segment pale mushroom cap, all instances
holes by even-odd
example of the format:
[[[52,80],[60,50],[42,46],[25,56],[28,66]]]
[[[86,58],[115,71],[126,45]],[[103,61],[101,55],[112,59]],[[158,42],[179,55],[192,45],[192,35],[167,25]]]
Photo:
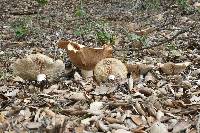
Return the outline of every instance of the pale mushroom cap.
[[[98,82],[106,81],[110,75],[114,75],[117,80],[119,80],[127,78],[127,72],[128,74],[126,66],[119,60],[114,58],[107,58],[102,60],[96,65],[96,66],[94,70],[94,74],[95,78],[97,81]]]
[[[21,59],[17,59],[13,64],[12,67],[14,75],[16,75],[22,78],[22,79],[31,80],[35,80],[37,79],[37,75],[42,74],[48,75],[47,76],[49,81],[51,81],[58,77],[63,71],[64,71],[65,67],[64,63],[60,60],[57,60],[55,61],[51,58],[45,55],[41,54],[30,54],[32,55],[28,55],[28,56]]]

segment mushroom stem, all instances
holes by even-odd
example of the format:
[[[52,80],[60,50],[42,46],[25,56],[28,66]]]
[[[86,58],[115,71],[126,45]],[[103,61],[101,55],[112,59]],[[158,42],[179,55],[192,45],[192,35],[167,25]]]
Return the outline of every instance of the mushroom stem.
[[[130,92],[133,88],[133,79],[131,75],[129,79],[128,80],[128,84],[129,90]]]
[[[84,78],[88,78],[93,77],[93,70],[85,70],[81,69],[81,73],[83,77]]]

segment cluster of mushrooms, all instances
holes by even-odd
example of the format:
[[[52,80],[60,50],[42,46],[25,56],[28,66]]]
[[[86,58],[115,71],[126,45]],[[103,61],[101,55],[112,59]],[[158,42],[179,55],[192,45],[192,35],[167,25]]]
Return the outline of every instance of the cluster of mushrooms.
[[[111,46],[107,45],[105,45],[101,48],[92,48],[86,47],[80,44],[70,41],[69,41],[62,40],[58,42],[58,47],[61,48],[65,49],[67,51],[70,61],[77,67],[81,70],[81,73],[84,78],[94,77],[95,79],[98,83],[103,82],[110,78],[115,79],[121,80],[126,78],[128,72],[126,66],[120,60],[113,58],[112,57],[113,50]]]
[[[60,40],[58,43],[58,47],[66,50],[70,60],[75,66],[81,70],[82,77],[86,79],[91,77],[94,78],[97,83],[101,83],[110,80],[121,81],[127,78],[127,74],[130,73],[131,75],[131,79],[135,81],[140,81],[140,75],[146,75],[151,69],[155,68],[159,68],[165,73],[169,75],[175,75],[180,73],[185,70],[187,66],[191,65],[191,62],[179,63],[174,63],[170,62],[162,64],[160,63],[155,66],[143,64],[142,63],[126,64],[122,63],[121,61],[117,59],[112,57],[113,50],[110,45],[105,45],[101,48],[94,48],[86,47],[83,45],[67,40]],[[38,53],[36,54],[32,54],[25,57],[21,59],[20,58],[15,61],[12,66],[13,71],[14,75],[18,76],[25,80],[33,80],[37,79],[37,81],[41,81],[45,80],[52,81],[57,80],[65,69],[65,65],[62,60],[58,60],[54,61],[54,59],[42,54]]]

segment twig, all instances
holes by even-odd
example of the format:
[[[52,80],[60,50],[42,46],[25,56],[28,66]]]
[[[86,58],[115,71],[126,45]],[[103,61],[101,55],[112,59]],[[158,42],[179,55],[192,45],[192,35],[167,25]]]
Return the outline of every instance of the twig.
[[[81,110],[69,109],[64,109],[58,112],[62,113],[60,114],[71,115],[83,115],[89,113],[85,110]]]
[[[197,129],[197,133],[200,133],[200,115],[198,115],[198,119],[196,127]]]
[[[20,15],[33,15],[37,14],[37,11],[27,11],[25,12],[11,12],[10,15],[17,15],[15,16]]]
[[[170,38],[166,40],[166,39],[160,41],[158,44],[147,47],[145,47],[138,50],[140,50],[147,49],[159,46],[165,43],[167,43],[174,40],[175,39],[179,36],[179,35],[192,30],[195,28],[198,22],[197,22],[193,24],[187,28],[183,29],[179,31],[173,36]]]
[[[171,42],[172,41],[179,36],[179,35],[184,33],[188,31],[188,29],[185,29],[181,30],[175,34],[175,35],[168,39],[161,40],[160,42],[155,45],[153,45],[139,49],[140,50],[142,50],[156,47],[161,45],[165,43]]]
[[[2,42],[6,42],[6,45],[5,46],[2,46],[0,47],[2,50],[5,50],[6,48],[13,48],[13,47],[18,47],[18,46],[25,46],[25,45],[34,45],[34,42],[27,42],[27,41],[17,42],[17,41],[16,42],[12,42],[12,41],[2,41]],[[1,42],[1,41],[0,41]]]

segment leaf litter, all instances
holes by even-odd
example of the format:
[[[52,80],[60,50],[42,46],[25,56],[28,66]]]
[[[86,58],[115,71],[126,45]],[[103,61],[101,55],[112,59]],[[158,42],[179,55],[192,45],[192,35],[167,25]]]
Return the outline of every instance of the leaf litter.
[[[175,5],[171,7],[161,14],[157,12],[140,14],[139,12],[134,14],[130,12],[125,12],[119,8],[112,2],[110,11],[103,9],[105,8],[100,1],[92,2],[88,2],[88,8],[100,6],[92,10],[94,17],[96,17],[98,10],[104,10],[103,18],[117,21],[112,23],[114,27],[121,27],[120,23],[124,24],[128,31],[134,33],[135,40],[127,42],[127,37],[121,36],[116,45],[113,45],[113,57],[122,61],[127,68],[128,74],[126,79],[117,80],[117,74],[112,74],[112,67],[106,72],[114,75],[107,75],[107,79],[100,83],[91,78],[84,77],[79,68],[70,59],[67,52],[56,47],[61,38],[82,44],[84,43],[86,50],[97,47],[95,41],[87,42],[81,38],[69,33],[74,24],[73,20],[66,24],[66,19],[54,14],[61,14],[72,19],[77,1],[60,2],[56,3],[62,7],[58,9],[53,1],[46,5],[43,13],[48,12],[51,17],[43,18],[32,18],[34,27],[44,26],[44,30],[40,31],[44,35],[34,34],[27,36],[25,40],[14,37],[13,32],[6,23],[7,18],[12,21],[20,14],[34,14],[37,9],[36,3],[20,1],[19,5],[24,5],[32,9],[30,11],[24,10],[14,2],[10,4],[3,3],[4,7],[0,8],[4,12],[2,24],[2,29],[3,35],[1,39],[0,76],[0,132],[49,132],[60,133],[64,132],[68,133],[72,132],[83,133],[96,132],[129,133],[134,132],[138,133],[145,132],[155,133],[168,132],[176,133],[179,132],[186,132],[191,133],[200,131],[199,125],[200,121],[199,112],[200,93],[199,89],[200,83],[199,59],[200,55],[199,48],[199,29],[198,14],[193,13],[184,15],[185,12],[180,13],[180,9]],[[127,3],[122,1],[121,8],[128,8]],[[198,9],[200,3],[196,2],[191,6]],[[80,63],[87,64],[88,59]],[[12,9],[5,13],[6,8]],[[142,41],[146,35],[148,39]],[[56,21],[48,20],[53,18]]]

